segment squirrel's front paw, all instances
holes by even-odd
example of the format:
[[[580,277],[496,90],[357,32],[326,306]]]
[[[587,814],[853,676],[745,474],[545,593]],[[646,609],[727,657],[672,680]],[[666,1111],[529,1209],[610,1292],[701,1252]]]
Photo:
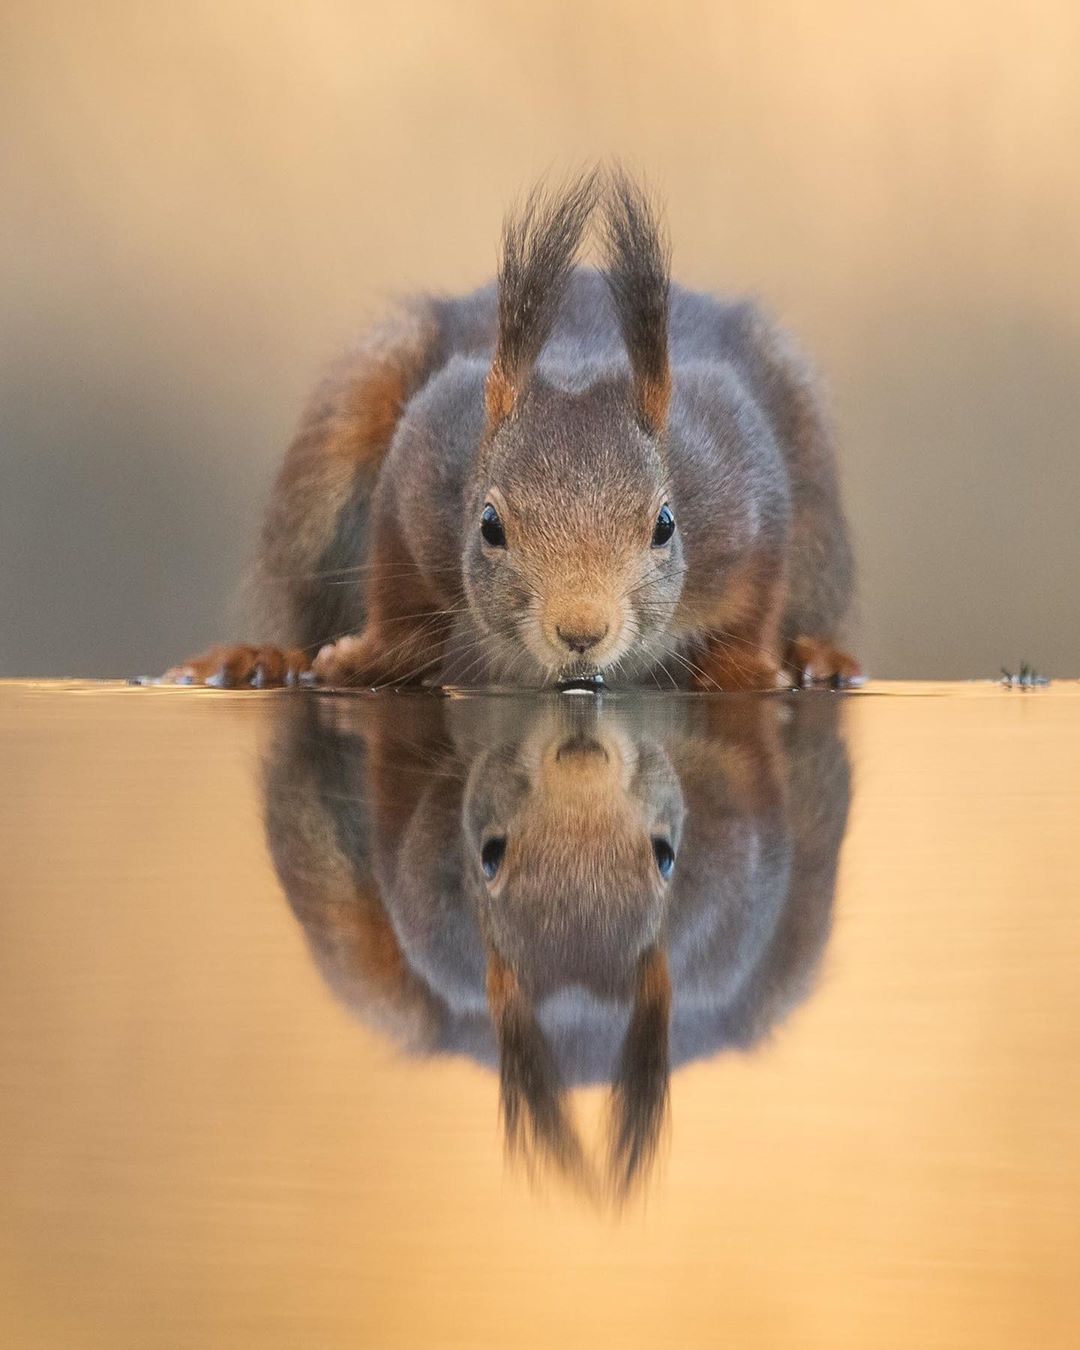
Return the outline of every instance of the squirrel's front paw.
[[[168,670],[161,679],[163,683],[188,685],[197,684],[220,688],[268,688],[301,683],[311,666],[306,654],[298,649],[283,650],[272,646],[234,644],[216,646]]]
[[[789,644],[786,663],[795,683],[805,685],[825,684],[838,688],[857,686],[865,682],[865,674],[856,658],[836,647],[828,640],[803,636],[795,639]]]
[[[323,646],[316,656],[312,665],[313,674],[320,684],[332,686],[372,686],[382,682],[385,676],[374,656],[373,644],[367,635],[349,635]]]

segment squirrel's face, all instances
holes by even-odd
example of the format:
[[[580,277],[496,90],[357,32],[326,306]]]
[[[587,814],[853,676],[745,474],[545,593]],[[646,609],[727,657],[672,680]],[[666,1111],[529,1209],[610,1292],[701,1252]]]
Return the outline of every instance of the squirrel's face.
[[[575,394],[537,384],[529,392],[516,416],[495,432],[471,501],[472,514],[466,525],[464,580],[469,601],[483,632],[531,657],[550,682],[611,670],[633,655],[663,656],[664,639],[682,589],[683,557],[676,502],[671,497],[659,445],[638,426],[616,390],[597,389]]]
[[[632,968],[638,954],[657,938],[675,876],[685,807],[678,779],[661,745],[631,733],[611,714],[601,719],[560,708],[532,720],[520,744],[490,748],[472,764],[463,805],[465,864],[483,916],[482,926],[497,949],[539,992],[579,981],[589,986]]]

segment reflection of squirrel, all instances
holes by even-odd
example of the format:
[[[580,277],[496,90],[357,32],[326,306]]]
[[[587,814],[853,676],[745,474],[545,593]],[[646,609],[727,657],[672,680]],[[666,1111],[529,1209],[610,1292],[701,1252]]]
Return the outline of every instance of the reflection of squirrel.
[[[746,689],[804,680],[855,680],[859,666],[838,647],[850,602],[852,565],[838,490],[831,437],[811,375],[789,340],[750,303],[726,304],[669,283],[666,244],[645,197],[619,175],[602,192],[594,174],[553,198],[535,192],[519,216],[508,220],[497,284],[456,299],[417,299],[367,337],[318,392],[283,465],[266,519],[261,570],[267,601],[287,647],[218,647],[169,673],[182,681],[271,684],[298,678],[321,645],[314,674],[330,683],[412,682],[539,685],[603,673],[609,681]],[[578,250],[601,198],[606,265],[601,273],[574,267]]]
[[[837,859],[847,815],[849,780],[835,700],[657,703],[599,708],[592,699],[531,702],[503,698],[444,701],[417,698],[355,702],[304,700],[294,708],[266,767],[267,837],[281,881],[325,980],[358,1015],[416,1054],[463,1053],[500,1067],[507,1140],[581,1178],[590,1174],[565,1108],[562,1084],[613,1082],[611,1178],[624,1192],[650,1159],[663,1121],[670,1059],[676,1064],[729,1047],[749,1049],[808,992],[829,928]]]

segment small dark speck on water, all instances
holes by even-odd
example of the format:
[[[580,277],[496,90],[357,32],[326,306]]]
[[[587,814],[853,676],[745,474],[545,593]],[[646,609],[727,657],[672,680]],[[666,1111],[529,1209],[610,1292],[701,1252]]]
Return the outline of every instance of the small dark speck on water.
[[[1020,665],[1019,672],[1015,674],[1002,666],[1000,683],[1007,688],[1029,688],[1047,686],[1051,683],[1050,678],[1040,674],[1031,666],[1027,662]]]

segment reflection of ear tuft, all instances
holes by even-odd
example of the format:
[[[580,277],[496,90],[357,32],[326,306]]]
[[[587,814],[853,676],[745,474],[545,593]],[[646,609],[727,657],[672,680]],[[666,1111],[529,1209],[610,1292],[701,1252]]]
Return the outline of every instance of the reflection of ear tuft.
[[[541,186],[533,189],[519,213],[508,215],[503,228],[502,253],[498,276],[498,331],[495,357],[485,385],[485,402],[489,421],[493,426],[512,414],[533,366],[554,325],[596,198],[598,175],[595,170],[581,176],[552,194]]]
[[[609,1163],[610,1182],[617,1198],[625,1198],[655,1155],[666,1114],[669,1080],[669,1030],[671,991],[665,949],[653,946],[639,960],[631,1021],[623,1044],[614,1086]]]
[[[614,171],[604,209],[606,256],[605,276],[613,298],[622,336],[629,356],[633,380],[635,407],[639,420],[650,433],[659,437],[666,427],[671,384],[668,354],[668,323],[670,280],[670,252],[668,242],[648,197],[622,170]]]
[[[528,1165],[555,1164],[559,1171],[588,1188],[588,1170],[579,1140],[568,1117],[555,1060],[530,1003],[515,973],[496,952],[489,954],[487,987],[489,1006],[497,1034],[500,1057],[501,1104],[507,1148],[511,1156],[522,1156]]]

